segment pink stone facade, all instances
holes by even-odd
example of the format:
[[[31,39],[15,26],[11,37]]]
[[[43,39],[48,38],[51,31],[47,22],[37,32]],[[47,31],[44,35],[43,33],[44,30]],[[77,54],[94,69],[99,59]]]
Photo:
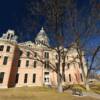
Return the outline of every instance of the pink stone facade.
[[[57,76],[55,72],[42,62],[38,60],[46,61],[53,64],[55,67],[57,61],[56,52],[45,47],[38,42],[41,41],[45,43],[47,43],[47,45],[49,45],[48,40],[48,38],[45,32],[42,27],[39,33],[38,33],[34,43],[30,41],[29,41],[22,43],[17,43],[16,40],[15,32],[11,30],[10,30],[0,38],[0,88],[18,87],[27,86],[42,86],[47,85],[56,86],[57,84]],[[66,58],[65,75],[65,84],[75,84],[80,83],[81,85],[84,81],[84,78],[82,74],[82,71],[78,63],[73,63],[70,65],[67,64],[67,61],[68,62],[72,59],[71,56],[77,56],[77,52],[76,51],[72,49],[69,53]],[[85,62],[85,58],[84,61],[84,70],[87,71],[86,65]]]

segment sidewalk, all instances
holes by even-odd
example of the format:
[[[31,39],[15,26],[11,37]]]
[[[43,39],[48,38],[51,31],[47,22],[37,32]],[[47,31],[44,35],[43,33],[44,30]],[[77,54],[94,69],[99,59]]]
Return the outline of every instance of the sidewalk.
[[[95,98],[100,99],[100,94],[98,94],[91,92],[92,93],[88,92],[83,92],[83,97],[85,96],[87,96]],[[72,94],[72,91],[70,90],[66,91],[71,94]],[[73,96],[77,96],[79,95],[75,95]],[[82,97],[82,96],[80,96],[78,97]]]
[[[87,92],[83,92],[83,95],[88,96],[95,98],[100,99],[100,94],[92,93]]]

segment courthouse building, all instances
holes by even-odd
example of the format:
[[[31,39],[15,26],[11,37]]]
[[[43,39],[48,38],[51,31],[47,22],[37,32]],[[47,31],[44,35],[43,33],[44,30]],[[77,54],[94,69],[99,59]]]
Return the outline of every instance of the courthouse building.
[[[0,39],[0,88],[18,87],[27,86],[40,86],[47,85],[56,86],[57,84],[57,77],[56,72],[52,69],[50,68],[50,64],[53,66],[57,66],[58,56],[55,50],[51,49],[46,46],[45,46],[42,44],[50,45],[49,43],[49,39],[43,28],[42,28],[35,38],[35,43],[31,41],[27,41],[22,43],[18,43],[17,40],[17,36],[16,36],[14,31],[12,30],[8,30],[5,34],[4,33]],[[77,56],[77,53],[75,49],[73,48],[67,53],[65,61],[66,61],[65,66],[65,78],[64,80],[66,84],[72,84],[83,83],[84,79],[81,68],[79,62],[72,62],[74,63],[69,64],[69,63],[73,58]],[[85,58],[83,56],[84,68],[85,73],[87,70],[85,62]],[[66,47],[65,50],[67,51]],[[62,66],[62,61],[61,64]],[[78,59],[76,60],[78,61]]]

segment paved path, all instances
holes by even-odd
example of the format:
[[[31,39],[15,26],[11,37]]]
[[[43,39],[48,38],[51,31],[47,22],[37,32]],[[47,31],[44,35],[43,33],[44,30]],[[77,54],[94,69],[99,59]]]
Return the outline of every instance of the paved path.
[[[87,92],[83,92],[83,96],[89,96],[95,98],[100,99],[100,94],[98,94],[91,92],[93,93]],[[67,92],[72,94],[72,92],[73,91],[69,90]],[[77,94],[76,96],[78,96]]]
[[[83,95],[89,96],[92,97],[99,99],[100,99],[100,95],[95,93],[84,92]]]

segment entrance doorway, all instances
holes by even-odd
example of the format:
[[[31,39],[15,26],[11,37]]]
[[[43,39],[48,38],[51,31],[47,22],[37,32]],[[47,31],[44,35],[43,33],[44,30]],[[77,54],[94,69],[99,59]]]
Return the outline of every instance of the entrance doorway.
[[[44,84],[46,85],[50,85],[50,79],[49,72],[44,72]]]

